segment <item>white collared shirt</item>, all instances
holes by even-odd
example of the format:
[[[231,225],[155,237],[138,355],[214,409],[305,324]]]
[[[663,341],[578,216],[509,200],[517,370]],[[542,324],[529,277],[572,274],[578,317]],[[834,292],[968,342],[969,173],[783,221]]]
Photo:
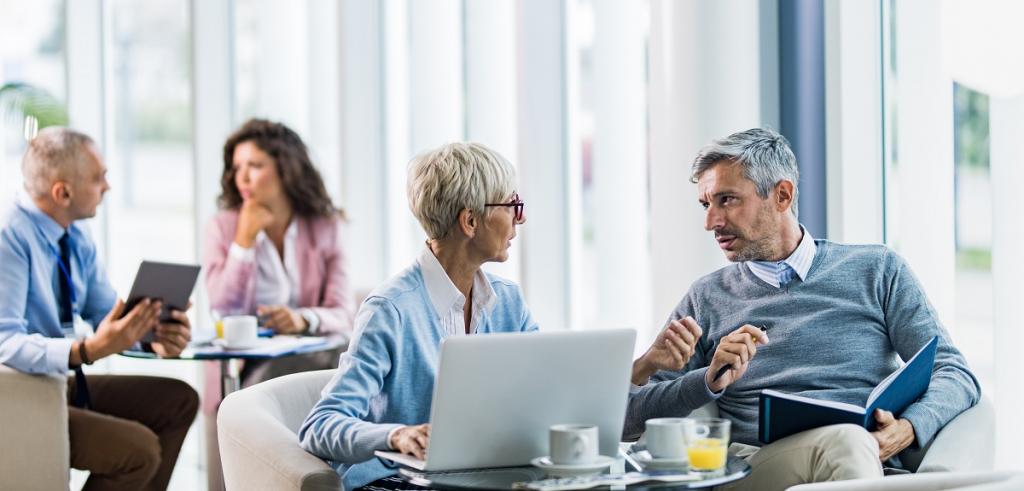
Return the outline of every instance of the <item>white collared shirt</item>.
[[[297,237],[297,221],[292,220],[285,232],[283,242],[284,252],[279,255],[275,246],[262,229],[257,235],[252,248],[244,248],[233,242],[228,253],[231,257],[241,261],[256,262],[256,279],[254,299],[256,305],[283,305],[293,309],[298,307],[299,286],[300,281],[295,248]]]
[[[435,311],[439,317],[439,322],[449,336],[466,334],[464,317],[465,297],[454,284],[428,246],[421,253],[417,260],[421,269],[428,294]],[[496,301],[496,295],[494,290],[483,271],[479,269],[474,276],[472,294],[472,309],[470,327],[470,332],[475,334],[480,319],[483,313],[491,309]]]
[[[748,261],[744,263],[760,279],[777,288],[781,288],[782,280],[786,274],[787,266],[792,269],[801,281],[805,280],[816,253],[817,247],[812,236],[801,224],[800,226],[803,236],[798,246],[790,256],[781,261]]]

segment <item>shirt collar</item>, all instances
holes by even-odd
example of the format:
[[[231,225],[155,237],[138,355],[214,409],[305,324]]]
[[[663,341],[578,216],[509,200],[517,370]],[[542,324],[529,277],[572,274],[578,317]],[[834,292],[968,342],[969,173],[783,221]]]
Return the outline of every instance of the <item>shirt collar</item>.
[[[801,281],[805,281],[815,255],[817,247],[812,236],[803,225],[799,225],[803,235],[798,246],[790,256],[780,261],[748,261],[748,266],[753,273],[763,280],[776,287],[780,286],[779,275],[783,268],[779,267],[784,264],[792,268]]]
[[[293,218],[286,229],[284,236],[286,243],[292,243],[296,239],[298,230],[297,229],[297,220]],[[262,229],[257,234],[256,239],[255,237],[256,242],[262,244],[269,241],[269,238]]]
[[[65,232],[65,229],[51,217],[41,210],[32,199],[23,193],[19,193],[17,201],[18,207],[22,209],[37,228],[47,242],[56,245]]]
[[[465,304],[465,297],[454,284],[429,247],[424,248],[417,260],[421,269],[427,291],[435,310],[439,315],[443,315],[456,307],[462,308]],[[482,310],[490,310],[496,301],[496,294],[482,270],[478,270],[474,277],[473,292],[475,312]]]

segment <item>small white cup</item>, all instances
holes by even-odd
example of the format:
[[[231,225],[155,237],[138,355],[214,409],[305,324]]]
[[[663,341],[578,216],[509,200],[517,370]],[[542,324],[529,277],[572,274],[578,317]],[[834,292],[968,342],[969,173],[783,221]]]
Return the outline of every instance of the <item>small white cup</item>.
[[[645,440],[647,449],[653,458],[682,460],[687,458],[687,445],[688,437],[692,432],[688,430],[694,425],[693,420],[686,418],[655,418],[646,420]]]
[[[253,346],[257,343],[258,335],[258,321],[256,316],[246,315],[225,316],[222,320],[224,339],[225,346],[229,348],[249,348]]]
[[[589,464],[595,462],[598,457],[598,427],[593,425],[571,424],[552,425],[549,430],[549,446],[551,463],[557,465],[574,465]]]

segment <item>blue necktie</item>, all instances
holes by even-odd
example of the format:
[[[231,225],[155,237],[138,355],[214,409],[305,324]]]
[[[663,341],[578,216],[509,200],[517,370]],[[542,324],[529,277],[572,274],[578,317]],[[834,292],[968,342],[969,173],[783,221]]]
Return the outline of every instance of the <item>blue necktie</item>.
[[[69,237],[66,231],[59,241],[63,270],[58,264],[58,272],[60,295],[59,309],[60,321],[62,325],[73,324],[73,308],[71,300],[71,286],[69,277],[71,273]],[[73,405],[80,408],[87,409],[91,408],[91,400],[85,375],[80,365],[74,369],[76,389]]]
[[[780,263],[781,270],[778,274],[779,284],[780,282],[780,288],[785,287],[788,283],[792,281],[796,274],[792,267],[785,263]]]

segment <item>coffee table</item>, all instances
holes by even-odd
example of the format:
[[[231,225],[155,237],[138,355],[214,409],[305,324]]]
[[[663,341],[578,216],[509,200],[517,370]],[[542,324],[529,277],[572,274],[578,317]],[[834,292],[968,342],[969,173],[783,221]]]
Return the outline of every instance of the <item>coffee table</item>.
[[[240,379],[242,360],[267,360],[302,354],[338,349],[347,345],[348,339],[344,336],[305,337],[297,336],[275,336],[270,338],[260,338],[261,345],[247,350],[229,350],[211,342],[190,344],[178,357],[168,360],[208,360],[219,361],[221,374],[221,393],[222,399],[232,392],[239,390],[242,384]],[[146,359],[159,359],[155,353],[129,350],[119,353],[123,356]]]
[[[545,470],[529,466],[467,471],[441,472],[422,472],[404,468],[399,472],[401,477],[412,484],[436,489],[451,490],[486,489],[501,490],[523,489],[514,485],[518,483],[545,479]],[[743,479],[750,474],[751,468],[744,458],[729,456],[723,474],[696,481],[673,483],[645,482],[625,487],[630,490],[683,490],[708,488]],[[637,470],[620,458],[612,467],[612,473]],[[598,490],[612,489],[607,486],[588,488]]]

